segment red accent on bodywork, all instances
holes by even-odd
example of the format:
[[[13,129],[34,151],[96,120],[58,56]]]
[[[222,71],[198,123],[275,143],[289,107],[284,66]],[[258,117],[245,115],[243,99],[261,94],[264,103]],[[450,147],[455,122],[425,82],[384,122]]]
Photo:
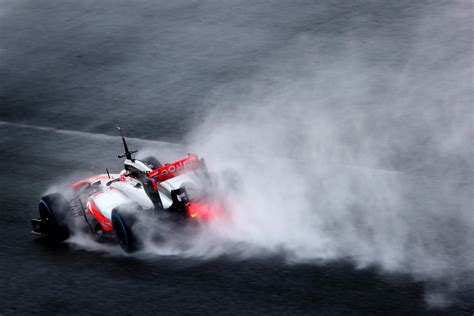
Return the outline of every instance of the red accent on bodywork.
[[[109,180],[109,176],[106,174],[101,174],[99,175],[93,176],[89,178],[75,183],[71,186],[73,189],[77,189],[85,185],[91,184],[100,180]]]
[[[119,181],[121,182],[125,182],[126,180],[126,176],[125,178],[126,171],[124,170],[122,170],[119,175]]]
[[[195,170],[200,165],[198,157],[196,154],[190,154],[186,157],[181,159],[174,162],[170,164],[167,164],[159,168],[153,170],[147,173],[148,177],[157,179],[158,181],[162,182],[172,178],[189,171]]]
[[[87,203],[86,205],[88,210],[101,225],[103,229],[103,230],[110,231],[114,228],[112,228],[112,223],[101,213],[92,199],[90,199]],[[94,194],[93,198],[100,194],[102,194],[102,192],[101,192]]]

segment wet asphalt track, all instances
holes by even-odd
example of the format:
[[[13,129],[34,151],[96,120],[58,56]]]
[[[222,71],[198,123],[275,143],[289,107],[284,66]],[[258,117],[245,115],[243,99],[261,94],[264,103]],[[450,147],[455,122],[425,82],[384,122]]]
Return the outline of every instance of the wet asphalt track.
[[[98,252],[89,252],[65,245],[51,246],[28,234],[30,217],[35,216],[37,199],[51,183],[68,175],[74,170],[87,170],[91,165],[86,161],[103,162],[119,168],[121,163],[114,158],[116,149],[120,144],[120,138],[96,137],[87,134],[59,133],[54,131],[0,124],[2,151],[0,155],[2,203],[1,262],[0,304],[2,315],[36,313],[85,313],[148,314],[156,312],[193,314],[228,313],[250,314],[275,313],[292,314],[337,313],[341,314],[377,312],[401,313],[406,312],[419,314],[426,312],[423,296],[423,284],[403,275],[382,275],[374,269],[356,270],[347,262],[334,262],[321,266],[311,264],[287,265],[279,257],[239,261],[229,258],[202,261],[194,259],[172,258],[151,258],[144,260],[110,255]],[[467,306],[453,306],[452,311],[463,312]],[[59,147],[62,152],[49,153],[44,149]],[[163,146],[171,152],[179,150]],[[96,164],[97,169],[106,167]],[[97,153],[98,148],[106,149]]]
[[[113,125],[120,124],[134,137],[179,142],[203,117],[207,108],[214,106],[203,101],[213,88],[227,82],[238,81],[250,76],[269,51],[277,50],[301,32],[325,33],[335,37],[355,28],[355,37],[385,31],[381,25],[392,24],[401,57],[409,53],[407,31],[424,6],[432,6],[433,2],[392,1],[381,4],[375,1],[331,2],[323,5],[309,1],[254,4],[249,10],[245,2],[237,1],[226,5],[211,1],[201,3],[180,1],[157,3],[140,1],[132,5],[122,1],[44,2],[22,1],[15,4],[0,1],[1,80],[0,85],[0,119],[8,124],[0,124],[1,215],[0,220],[0,314],[119,314],[279,314],[420,314],[429,313],[472,314],[474,303],[471,296],[461,297],[460,303],[443,310],[430,310],[425,306],[423,283],[412,280],[410,276],[378,273],[375,268],[356,270],[349,262],[333,262],[323,265],[287,264],[278,257],[239,261],[229,258],[201,261],[196,259],[160,258],[141,260],[76,249],[67,245],[51,246],[29,235],[29,219],[36,214],[36,201],[52,183],[84,174],[93,164],[98,170],[120,168],[120,162],[114,157],[120,149],[119,139],[92,135],[96,133],[114,134]],[[180,146],[160,144],[160,150],[170,157],[183,150]],[[60,132],[35,126],[90,132],[93,134]]]

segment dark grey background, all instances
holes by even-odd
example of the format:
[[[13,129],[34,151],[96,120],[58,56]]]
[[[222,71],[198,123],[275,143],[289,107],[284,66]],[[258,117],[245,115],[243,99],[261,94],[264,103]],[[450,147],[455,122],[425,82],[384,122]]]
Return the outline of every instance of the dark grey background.
[[[235,261],[227,257],[206,261],[177,258],[139,260],[86,251],[66,246],[52,247],[28,235],[30,217],[35,215],[36,201],[51,185],[84,173],[93,165],[100,169],[121,166],[114,156],[120,149],[119,139],[92,135],[96,133],[115,135],[114,125],[121,125],[131,137],[170,142],[185,143],[187,135],[206,118],[208,112],[218,109],[224,113],[229,104],[216,102],[216,92],[223,87],[235,87],[237,95],[253,84],[246,79],[257,76],[261,64],[284,64],[293,52],[285,48],[300,36],[324,38],[318,50],[327,57],[343,49],[347,38],[363,43],[361,47],[366,63],[382,64],[393,70],[409,63],[418,39],[416,33],[420,18],[453,5],[450,1],[209,1],[1,1],[0,6],[0,121],[0,163],[1,177],[0,314],[103,313],[131,314],[170,313],[308,314],[429,313],[471,314],[474,309],[472,288],[458,294],[454,304],[442,309],[429,309],[424,300],[425,283],[413,280],[410,275],[381,273],[375,268],[357,270],[348,262],[334,262],[322,265],[304,264],[289,265],[277,257]],[[460,67],[473,67],[463,63],[472,47],[472,26],[453,24],[453,28],[462,31],[452,47],[453,63]],[[421,133],[415,150],[387,164],[402,170],[412,170],[412,153],[430,156],[431,140]],[[471,116],[472,91],[465,91],[453,104],[460,104],[461,116]],[[473,165],[463,157],[448,157],[464,174]],[[165,156],[184,149],[167,144],[161,144]],[[444,157],[436,157],[429,168],[419,168],[430,173]],[[472,11],[469,1],[459,1],[454,4]],[[88,133],[68,133],[60,130],[72,130]],[[366,40],[381,37],[389,40]],[[134,144],[147,145],[136,139]],[[431,75],[440,75],[434,69]],[[468,175],[463,181],[472,181]]]
[[[0,22],[2,45],[0,70],[2,74],[0,120],[110,134],[115,132],[109,127],[119,122],[126,125],[131,136],[179,141],[203,116],[208,107],[223,105],[206,103],[208,95],[219,86],[250,79],[263,63],[287,64],[293,52],[284,50],[299,36],[320,37],[325,39],[318,48],[323,56],[330,56],[342,50],[349,39],[361,43],[367,59],[375,63],[383,63],[391,66],[406,65],[418,40],[416,34],[419,17],[433,10],[449,7],[449,2],[416,1],[272,1],[254,3],[243,1],[87,1],[78,2],[71,1],[38,3],[33,1],[2,1],[2,14]],[[469,41],[463,41],[458,49],[469,48]],[[379,40],[370,40],[378,37],[387,38],[384,47]]]

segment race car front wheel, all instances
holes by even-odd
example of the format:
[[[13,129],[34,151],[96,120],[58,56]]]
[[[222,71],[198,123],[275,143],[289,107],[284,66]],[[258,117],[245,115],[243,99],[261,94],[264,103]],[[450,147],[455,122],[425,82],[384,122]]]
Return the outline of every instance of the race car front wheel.
[[[49,239],[56,241],[62,241],[68,238],[70,234],[69,226],[70,212],[70,207],[68,202],[62,194],[58,193],[54,193],[42,197],[39,203],[39,212],[41,221],[45,228],[45,232]]]
[[[134,228],[138,221],[138,218],[136,212],[136,208],[140,206],[133,204],[135,203],[130,203],[113,209],[111,218],[112,220],[112,224],[115,235],[118,242],[124,251],[131,253],[139,250],[143,247],[139,236],[135,233]]]

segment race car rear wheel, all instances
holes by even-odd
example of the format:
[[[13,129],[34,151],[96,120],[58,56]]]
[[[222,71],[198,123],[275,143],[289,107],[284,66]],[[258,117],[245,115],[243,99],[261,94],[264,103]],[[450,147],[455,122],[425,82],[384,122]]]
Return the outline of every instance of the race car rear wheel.
[[[150,166],[151,164],[151,169],[156,169],[162,166],[162,164],[157,158],[152,156],[149,156],[141,160],[145,163],[145,164]]]
[[[68,225],[70,217],[70,207],[68,202],[62,194],[58,193],[54,193],[42,197],[39,203],[39,211],[41,220],[45,228],[45,232],[49,239],[55,241],[63,241],[68,238],[70,234],[69,225]]]
[[[124,251],[131,253],[139,250],[143,247],[140,239],[138,235],[134,232],[133,227],[137,224],[138,220],[136,211],[137,207],[140,208],[136,203],[130,203],[113,209],[111,218],[112,220],[112,224],[116,239]]]

